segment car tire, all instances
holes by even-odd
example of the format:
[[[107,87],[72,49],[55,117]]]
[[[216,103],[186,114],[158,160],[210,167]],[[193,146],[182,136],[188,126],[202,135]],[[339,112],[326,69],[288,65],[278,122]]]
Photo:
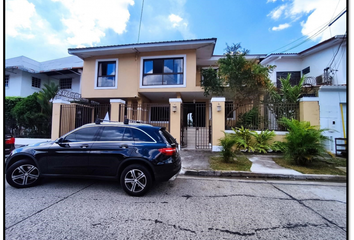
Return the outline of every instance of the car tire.
[[[147,168],[139,164],[134,164],[126,167],[123,171],[120,177],[120,182],[123,189],[128,195],[135,196],[142,196],[147,193],[150,188],[152,184],[152,179],[151,174]]]
[[[39,182],[40,176],[40,172],[36,165],[31,161],[27,159],[25,159],[16,162],[9,167],[6,172],[6,179],[9,185],[16,188],[23,188],[30,187],[35,185]]]

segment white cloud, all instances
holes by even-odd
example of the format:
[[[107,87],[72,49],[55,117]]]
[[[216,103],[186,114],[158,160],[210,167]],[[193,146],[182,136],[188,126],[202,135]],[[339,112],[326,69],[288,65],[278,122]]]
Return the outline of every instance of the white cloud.
[[[173,26],[173,27],[177,27],[182,20],[183,20],[180,16],[173,14],[172,14],[168,16],[169,19]]]
[[[346,33],[346,14],[341,17],[336,23],[326,30],[320,33],[318,31],[323,27],[329,24],[332,19],[339,14],[342,10],[346,8],[346,0],[340,0],[336,1],[332,0],[292,0],[291,4],[282,5],[276,8],[267,15],[275,20],[286,19],[291,19],[293,23],[305,15],[308,15],[307,19],[301,22],[302,31],[301,31],[304,36],[312,37],[314,40],[319,39],[323,40],[327,39],[332,36]],[[281,27],[286,27],[281,24],[277,27],[273,27],[272,30],[276,31],[281,30]],[[318,33],[315,37],[314,34],[316,33]],[[286,6],[285,8],[282,6]]]
[[[8,0],[6,3],[6,33],[7,36],[15,37],[28,38],[34,38],[33,34],[31,33],[32,27],[31,27],[35,22],[38,18],[35,8],[34,4],[30,3],[26,0],[11,0],[13,1]]]
[[[288,5],[282,5],[278,7],[271,11],[268,15],[269,16],[273,19],[276,20],[280,18],[287,6]]]
[[[60,2],[67,11],[62,12],[62,19],[60,19],[64,27],[64,30],[56,31],[46,19],[42,18],[36,10],[35,5],[27,0],[6,0],[6,36],[27,39],[36,39],[44,44],[48,44],[63,48],[92,45],[100,42],[101,38],[105,37],[105,31],[111,29],[118,34],[122,34],[126,31],[126,27],[130,17],[130,14],[128,9],[129,5],[134,5],[134,0],[106,0],[102,3],[98,4],[97,0],[51,0],[54,2]]]
[[[283,24],[281,24],[277,27],[273,27],[272,30],[275,31],[279,31],[290,27],[291,25],[287,23]]]
[[[118,1],[114,0],[107,0],[99,3],[95,0],[62,0],[60,1],[68,10],[69,16],[61,19],[62,23],[66,26],[66,32],[68,35],[67,40],[70,44],[75,46],[82,45],[92,45],[95,43],[99,43],[101,38],[105,36],[105,30],[111,29],[118,34],[122,34],[126,31],[126,27],[130,17],[130,14],[128,9],[129,5],[134,5],[134,0],[122,0]],[[51,0],[55,2],[60,0]]]

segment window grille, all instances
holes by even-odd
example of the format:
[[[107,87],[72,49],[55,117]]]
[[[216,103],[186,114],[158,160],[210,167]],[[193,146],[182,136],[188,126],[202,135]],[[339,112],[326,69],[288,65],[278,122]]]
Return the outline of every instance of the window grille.
[[[5,75],[5,87],[8,87],[9,85],[9,75]]]
[[[32,87],[39,88],[41,87],[41,79],[34,77],[32,77]]]
[[[72,87],[72,78],[63,78],[65,79],[60,79],[60,89],[71,89]]]

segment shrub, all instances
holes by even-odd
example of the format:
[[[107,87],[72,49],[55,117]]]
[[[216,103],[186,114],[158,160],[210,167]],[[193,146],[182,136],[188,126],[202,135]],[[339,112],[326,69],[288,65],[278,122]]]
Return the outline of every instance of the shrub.
[[[246,129],[242,126],[239,128],[232,128],[232,130],[236,133],[232,135],[235,140],[235,147],[237,151],[241,151],[242,150],[247,152],[254,151],[254,144],[252,140],[252,137],[254,133],[255,132],[248,129]]]
[[[225,162],[229,162],[235,155],[233,148],[235,143],[235,137],[230,134],[228,134],[224,132],[224,138],[219,139],[221,146],[222,146],[221,155],[224,161]]]
[[[266,153],[270,150],[271,150],[270,144],[268,144],[268,141],[272,139],[275,135],[275,132],[273,131],[266,130],[264,131],[259,132],[261,133],[254,132],[253,135],[255,139],[256,142],[254,147],[255,151],[262,153]]]
[[[285,144],[284,142],[276,141],[275,142],[274,141],[272,145],[271,143],[271,147],[270,147],[273,152],[284,152],[285,150]]]
[[[285,147],[284,156],[287,160],[292,160],[297,164],[302,165],[306,165],[311,162],[316,158],[325,156],[327,154],[325,148],[324,141],[328,139],[328,137],[323,136],[322,133],[326,129],[318,129],[314,126],[311,126],[309,122],[301,121],[303,122],[293,119],[288,119],[283,117],[279,122],[286,127],[289,132],[285,137],[286,141],[284,144]]]

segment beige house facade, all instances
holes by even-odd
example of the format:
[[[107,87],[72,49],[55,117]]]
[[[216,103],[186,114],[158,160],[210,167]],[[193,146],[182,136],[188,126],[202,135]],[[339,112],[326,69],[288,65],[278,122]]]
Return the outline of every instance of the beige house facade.
[[[202,74],[202,68],[217,68],[217,60],[224,56],[213,55],[216,42],[216,38],[146,43],[69,49],[69,54],[79,57],[83,60],[83,69],[81,77],[81,97],[97,104],[95,106],[69,102],[58,99],[54,101],[53,109],[52,140],[79,126],[100,119],[123,122],[126,118],[131,122],[137,122],[166,127],[182,147],[193,149],[209,149],[215,151],[221,151],[219,141],[224,135],[226,120],[236,120],[236,115],[226,116],[228,100],[225,96],[212,97],[204,95],[204,91],[201,86]],[[264,55],[247,55],[246,58],[260,60],[265,57]],[[285,135],[281,133],[276,139],[280,139]]]

